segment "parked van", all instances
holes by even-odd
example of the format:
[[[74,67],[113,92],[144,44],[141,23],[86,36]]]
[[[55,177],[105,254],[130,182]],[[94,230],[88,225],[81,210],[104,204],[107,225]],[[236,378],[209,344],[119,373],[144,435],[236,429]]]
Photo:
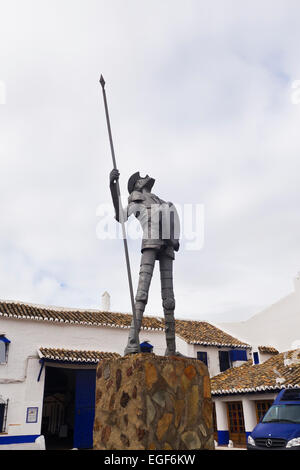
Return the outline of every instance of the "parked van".
[[[248,437],[247,450],[300,450],[300,388],[293,389],[284,389],[278,394],[272,405]]]

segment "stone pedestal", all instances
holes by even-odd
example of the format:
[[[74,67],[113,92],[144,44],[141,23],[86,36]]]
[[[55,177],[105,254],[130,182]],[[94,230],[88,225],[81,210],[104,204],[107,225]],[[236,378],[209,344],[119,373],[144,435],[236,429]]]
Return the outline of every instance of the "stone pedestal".
[[[167,357],[146,353],[141,353],[114,359],[105,359],[100,362],[97,369],[96,392],[96,405],[94,427],[94,450],[175,450],[214,449],[212,418],[212,405],[210,391],[210,382],[207,367],[199,360],[175,356]]]

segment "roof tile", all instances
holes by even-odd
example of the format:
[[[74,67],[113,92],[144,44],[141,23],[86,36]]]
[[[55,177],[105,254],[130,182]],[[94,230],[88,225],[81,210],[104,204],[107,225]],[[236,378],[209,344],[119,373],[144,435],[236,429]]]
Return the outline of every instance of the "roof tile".
[[[277,349],[271,346],[258,346],[258,348],[259,352],[263,353],[272,354],[277,354],[280,352]]]
[[[231,368],[211,378],[212,395],[232,394],[237,392],[242,394],[246,391],[277,390],[288,387],[300,387],[300,350],[294,350],[276,354],[263,363],[254,365],[251,359],[241,366]]]
[[[64,322],[64,323],[81,324],[97,326],[107,326],[121,328],[130,328],[132,315],[123,313],[99,311],[97,310],[81,310],[50,307],[44,307],[18,302],[0,301],[0,316],[6,316],[10,318],[28,319]],[[235,348],[250,348],[250,345],[242,342],[209,323],[202,321],[176,320],[176,335],[180,337],[190,344],[197,344],[207,346],[217,346]],[[164,319],[161,318],[144,315],[142,323],[142,329],[149,330],[164,330]]]
[[[213,345],[220,346],[228,347],[251,348],[248,344],[242,342],[228,334],[223,331],[215,326],[207,322],[202,321],[176,320],[176,334],[187,342],[191,344]]]
[[[121,357],[118,353],[105,352],[99,351],[81,350],[77,350],[54,348],[49,348],[41,347],[39,350],[40,356],[41,358],[51,360],[66,362],[75,362],[94,363],[98,363],[100,360]]]

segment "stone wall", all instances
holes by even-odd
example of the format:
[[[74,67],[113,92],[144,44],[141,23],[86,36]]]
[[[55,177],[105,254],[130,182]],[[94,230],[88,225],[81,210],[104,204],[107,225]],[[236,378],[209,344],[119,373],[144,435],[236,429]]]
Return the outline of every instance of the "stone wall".
[[[121,450],[133,449],[138,450],[169,450],[213,449],[212,404],[210,392],[210,382],[207,367],[199,360],[174,356],[170,357],[158,356],[147,353],[141,353],[110,360],[106,359],[100,362],[97,369],[96,392],[96,405],[94,427],[94,449]]]

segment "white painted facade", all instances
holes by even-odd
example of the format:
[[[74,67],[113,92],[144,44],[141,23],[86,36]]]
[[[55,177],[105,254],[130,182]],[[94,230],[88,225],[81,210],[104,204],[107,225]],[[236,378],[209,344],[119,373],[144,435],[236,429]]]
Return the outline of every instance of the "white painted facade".
[[[46,347],[85,350],[96,350],[106,352],[116,352],[122,355],[126,342],[128,329],[71,325],[60,323],[17,319],[0,319],[1,331],[10,341],[7,364],[0,364],[0,396],[5,400],[9,399],[7,415],[6,435],[10,436],[35,435],[40,435],[43,398],[45,368],[38,383],[37,379],[41,368],[39,361],[38,349],[42,346]],[[147,339],[155,346],[156,353],[164,355],[165,345],[163,332],[153,331],[142,331],[140,335],[141,342]],[[26,423],[26,411],[28,407],[38,407],[38,423]],[[32,448],[34,444],[23,444],[16,447],[28,449]],[[9,448],[15,448],[17,444],[0,446],[0,449]]]
[[[255,345],[270,345],[278,349],[279,353],[300,347],[300,276],[298,275],[294,280],[294,291],[285,297],[243,322],[218,323],[218,327],[241,340],[251,344],[255,351]]]
[[[39,347],[50,348],[111,352],[116,352],[123,355],[128,335],[129,328],[80,325],[67,324],[62,322],[24,319],[19,319],[0,317],[0,334],[4,335],[10,340],[7,363],[0,365],[0,398],[5,401],[9,398],[5,433],[0,435],[0,443],[3,436],[39,436],[41,432],[41,426],[45,373],[45,366],[38,380],[41,369],[40,357],[38,353]],[[207,352],[210,376],[220,373],[218,350],[230,350],[230,348],[215,346],[205,346],[188,344],[181,338],[177,337],[177,350],[184,355],[191,357],[197,357],[197,351]],[[159,355],[164,355],[166,345],[164,331],[142,330],[140,334],[140,341],[148,341],[155,347],[153,352]],[[29,443],[0,445],[0,449],[39,449],[43,444],[43,440],[39,439],[36,443]],[[26,414],[29,407],[38,408],[37,423],[26,423]],[[87,365],[81,367],[92,367]]]
[[[278,393],[265,393],[241,394],[213,397],[213,402],[215,403],[216,415],[217,427],[218,431],[225,432],[227,431],[229,434],[229,425],[227,407],[227,403],[232,402],[242,402],[242,407],[246,437],[252,432],[254,428],[257,424],[257,419],[255,403],[257,401],[273,401]]]
[[[193,348],[192,352],[191,357],[197,357],[197,352],[207,352],[207,356],[208,362],[207,364],[210,375],[211,378],[221,372],[220,368],[219,355],[219,351],[227,351],[229,352],[232,348],[227,347],[217,348],[214,346],[192,345],[189,345]],[[243,364],[243,361],[235,361],[230,363],[231,367],[237,367]],[[251,352],[247,349],[247,358],[250,359]]]

